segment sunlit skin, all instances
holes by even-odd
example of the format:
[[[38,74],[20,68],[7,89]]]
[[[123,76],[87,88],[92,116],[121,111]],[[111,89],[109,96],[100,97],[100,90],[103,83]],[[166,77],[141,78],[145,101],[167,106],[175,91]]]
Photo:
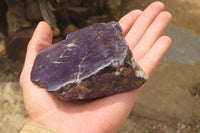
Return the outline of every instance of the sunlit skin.
[[[45,22],[40,22],[37,27],[28,45],[26,57],[23,70],[21,74],[20,81],[21,88],[22,88],[25,106],[29,118],[29,122],[38,124],[62,133],[75,133],[79,132],[96,133],[108,133],[117,132],[128,116],[142,88],[114,95],[99,99],[86,103],[78,104],[71,102],[64,102],[59,100],[52,94],[47,92],[45,88],[41,88],[30,81],[30,74],[35,57],[40,50],[51,45],[52,41],[52,32],[49,25]],[[171,38],[162,35],[172,18],[169,12],[164,11],[164,5],[159,2],[154,2],[143,11],[137,10],[133,10],[123,17],[121,18],[119,22],[123,30],[125,38],[129,46],[133,53],[134,58],[145,72],[150,76],[158,63],[169,48],[171,44]]]

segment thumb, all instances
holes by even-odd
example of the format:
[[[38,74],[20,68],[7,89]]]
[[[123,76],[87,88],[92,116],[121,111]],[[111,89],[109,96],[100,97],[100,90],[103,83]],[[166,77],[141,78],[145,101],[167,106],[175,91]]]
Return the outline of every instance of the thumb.
[[[36,28],[32,37],[28,45],[27,50],[24,66],[24,67],[21,74],[20,81],[21,84],[25,82],[30,82],[30,75],[33,64],[37,54],[40,50],[51,45],[52,41],[52,32],[50,27],[46,22],[42,21],[41,21]]]
[[[32,37],[28,45],[27,50],[25,62],[25,66],[27,65],[31,65],[32,68],[33,63],[38,52],[42,49],[51,45],[52,41],[52,32],[50,27],[46,22],[42,21],[41,21],[36,28]]]

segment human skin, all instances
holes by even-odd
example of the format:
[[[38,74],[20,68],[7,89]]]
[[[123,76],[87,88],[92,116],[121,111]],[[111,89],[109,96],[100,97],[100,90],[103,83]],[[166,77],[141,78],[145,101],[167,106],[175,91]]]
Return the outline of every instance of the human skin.
[[[24,66],[20,78],[20,83],[23,93],[25,107],[28,114],[29,122],[38,124],[62,133],[75,133],[79,132],[96,133],[108,133],[117,132],[128,116],[142,88],[137,89],[94,100],[89,102],[78,103],[72,102],[66,102],[60,101],[57,97],[50,93],[44,88],[38,86],[30,81],[30,75],[34,60],[38,52],[42,49],[51,45],[52,41],[52,32],[49,25],[45,22],[40,22],[37,27],[28,45]],[[150,76],[158,63],[171,45],[171,39],[167,36],[161,36],[173,17],[168,12],[164,11],[164,5],[159,2],[154,2],[143,11],[137,10],[133,10],[123,17],[119,21],[130,49],[132,50],[134,58],[145,72]]]

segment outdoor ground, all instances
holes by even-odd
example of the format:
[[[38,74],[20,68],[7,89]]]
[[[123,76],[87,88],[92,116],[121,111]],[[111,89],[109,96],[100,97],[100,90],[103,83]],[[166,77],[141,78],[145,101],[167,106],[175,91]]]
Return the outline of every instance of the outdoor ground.
[[[200,103],[198,98],[195,92],[191,92],[188,97],[184,94],[186,100],[183,102],[183,106],[189,108],[185,110],[177,109],[176,115],[177,117],[165,117],[159,113],[151,114],[155,108],[160,108],[161,105],[157,105],[152,103],[152,111],[147,108],[143,107],[141,111],[142,100],[146,98],[150,98],[143,92],[139,98],[137,103],[126,122],[119,132],[120,133],[200,133],[200,127],[199,118],[193,117],[194,115],[186,117],[187,115],[186,111],[195,110],[199,115],[200,109],[194,107],[199,107]],[[17,61],[13,61],[9,59],[5,56],[1,56],[0,59],[0,110],[0,133],[14,133],[18,131],[23,125],[27,120],[27,115],[24,108],[23,103],[22,95],[18,81],[23,62]],[[154,93],[158,95],[164,95],[161,93],[166,91],[157,92],[153,92],[154,88],[158,87],[160,84],[160,88],[168,88],[170,85],[181,91],[181,87],[188,91],[194,91],[192,90],[200,81],[200,60],[192,63],[186,63],[162,61],[159,65],[146,88],[144,88],[144,91],[151,89],[150,93]],[[173,17],[172,24],[188,32],[196,34],[198,36],[200,36],[200,0],[160,0],[166,5],[166,9],[171,13]],[[155,0],[125,0],[123,9],[123,13],[136,8],[143,9],[150,3]],[[176,91],[172,92],[174,94],[168,94],[168,91],[166,97],[156,97],[155,95],[156,100],[165,103],[163,100],[165,98],[172,95],[176,98],[175,100],[180,99],[182,95]],[[174,109],[177,105],[179,108],[179,102],[166,108],[163,107],[167,113]],[[178,117],[180,113],[185,120]],[[196,96],[194,99],[191,95],[192,94]],[[145,110],[149,111],[149,114],[145,112]],[[165,79],[160,79],[165,76]],[[182,80],[176,80],[176,78],[180,79]],[[190,101],[192,104],[191,106]],[[191,118],[188,120],[186,119]]]

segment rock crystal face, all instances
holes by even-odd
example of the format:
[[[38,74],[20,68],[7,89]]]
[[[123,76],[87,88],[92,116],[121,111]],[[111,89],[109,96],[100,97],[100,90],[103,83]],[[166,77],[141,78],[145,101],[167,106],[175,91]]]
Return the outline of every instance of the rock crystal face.
[[[106,96],[126,91],[140,87],[148,78],[144,71],[140,68],[134,60],[126,42],[123,36],[122,30],[118,22],[112,22],[106,23],[100,23],[89,26],[71,33],[67,35],[66,39],[54,44],[49,47],[42,49],[38,54],[36,58],[32,69],[31,76],[31,81],[37,84],[46,88],[50,92],[54,93],[62,100],[68,101],[69,100],[79,100],[92,99]]]

